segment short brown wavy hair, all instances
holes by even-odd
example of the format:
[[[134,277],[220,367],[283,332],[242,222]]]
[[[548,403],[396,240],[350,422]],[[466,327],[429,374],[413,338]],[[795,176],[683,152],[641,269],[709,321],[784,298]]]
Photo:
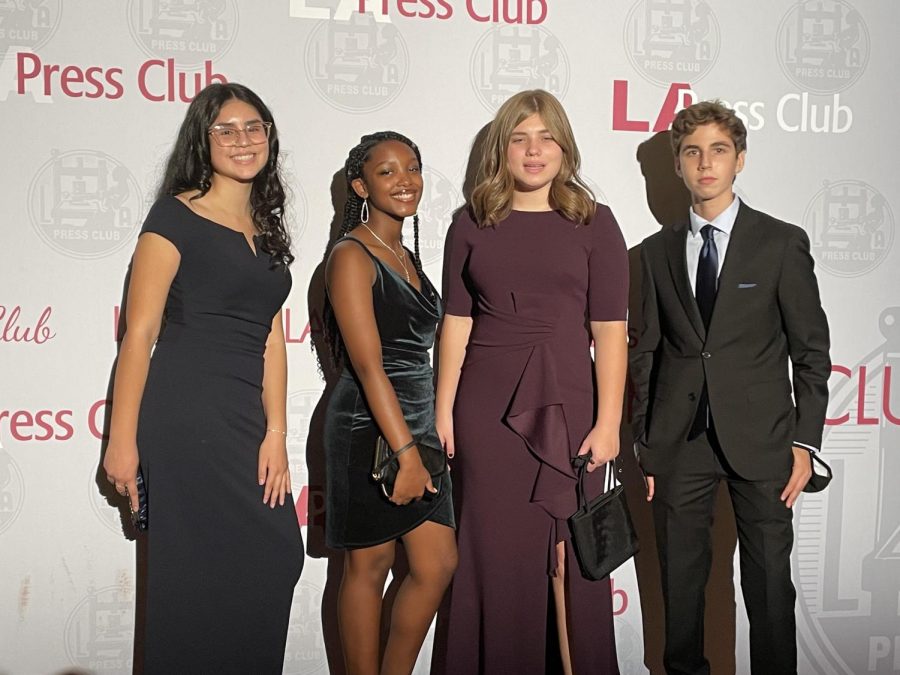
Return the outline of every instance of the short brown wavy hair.
[[[515,183],[507,162],[507,150],[514,128],[531,115],[538,114],[563,152],[562,166],[551,184],[549,199],[551,208],[560,212],[569,220],[578,224],[588,224],[596,211],[594,195],[580,176],[581,159],[568,118],[560,102],[547,91],[537,89],[519,92],[508,99],[498,111],[485,139],[470,203],[475,222],[481,227],[495,226],[510,214]]]
[[[676,115],[671,128],[671,142],[674,155],[678,157],[683,139],[694,132],[700,126],[711,124],[716,124],[722,127],[731,138],[737,154],[747,150],[747,131],[743,122],[737,115],[733,109],[726,107],[719,99],[699,102],[683,109]]]

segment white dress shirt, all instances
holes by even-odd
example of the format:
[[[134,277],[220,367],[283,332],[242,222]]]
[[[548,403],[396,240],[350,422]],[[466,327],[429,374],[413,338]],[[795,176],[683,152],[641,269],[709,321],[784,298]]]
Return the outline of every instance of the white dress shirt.
[[[714,228],[713,235],[718,254],[718,267],[717,276],[721,273],[731,235],[740,205],[740,199],[735,195],[731,204],[721,213],[711,221],[707,221],[696,214],[692,207],[690,211],[690,229],[686,238],[686,258],[689,281],[692,292],[696,293],[696,279],[700,253],[703,245],[703,238],[699,231],[707,224],[711,224]]]

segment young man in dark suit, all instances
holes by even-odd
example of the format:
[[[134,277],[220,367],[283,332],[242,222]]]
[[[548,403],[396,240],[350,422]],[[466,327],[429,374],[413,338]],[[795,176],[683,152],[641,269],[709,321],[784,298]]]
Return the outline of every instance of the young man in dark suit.
[[[750,624],[751,671],[756,675],[796,674],[795,590],[791,580],[792,507],[812,474],[811,455],[820,448],[828,396],[827,382],[830,372],[828,324],[821,304],[806,232],[746,206],[731,188],[746,159],[746,128],[734,112],[717,102],[701,102],[681,111],[673,121],[672,138],[676,171],[691,193],[692,208],[682,224],[660,231],[644,240],[641,253],[643,326],[630,360],[637,399],[634,417],[636,446],[652,503],[662,574],[663,593],[666,609],[664,662],[668,675],[709,674],[703,643],[704,592],[711,561],[710,531],[715,492],[721,479],[726,481],[734,508],[740,548],[741,583]]]

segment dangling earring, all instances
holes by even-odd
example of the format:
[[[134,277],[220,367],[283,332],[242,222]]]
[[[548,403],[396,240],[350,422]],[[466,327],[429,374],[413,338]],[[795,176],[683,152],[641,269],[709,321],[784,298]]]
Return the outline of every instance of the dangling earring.
[[[366,224],[369,220],[369,206],[368,208],[367,198],[365,198],[361,210],[360,219],[361,223]]]

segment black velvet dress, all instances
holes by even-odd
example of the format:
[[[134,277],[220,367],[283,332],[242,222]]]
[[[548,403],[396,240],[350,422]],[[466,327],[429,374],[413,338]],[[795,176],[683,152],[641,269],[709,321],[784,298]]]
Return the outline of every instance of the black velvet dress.
[[[327,480],[326,542],[331,548],[348,549],[377,545],[396,539],[428,519],[455,528],[449,473],[445,476],[439,494],[404,506],[398,506],[389,501],[371,475],[376,438],[380,433],[368,407],[360,384],[350,364],[346,363],[329,403],[326,417],[325,436]],[[441,315],[440,297],[427,277],[421,276],[421,293],[370,252],[360,241],[348,236],[349,240],[357,242],[370,255],[376,270],[376,279],[372,288],[375,317],[382,344],[383,367],[395,390],[408,427],[414,438],[436,447],[440,446],[435,427],[434,384],[429,350],[433,346],[437,324]]]
[[[302,540],[292,498],[272,509],[262,502],[263,489],[257,482],[258,451],[267,430],[261,398],[264,348],[272,323],[291,287],[290,273],[262,251],[251,250],[244,235],[200,216],[173,196],[158,200],[148,215],[141,233],[155,233],[171,241],[181,254],[180,265],[169,291],[165,309],[166,323],[153,352],[140,411],[137,440],[142,469],[148,490],[149,512],[145,657],[145,674],[281,674],[293,591],[303,564]]]

